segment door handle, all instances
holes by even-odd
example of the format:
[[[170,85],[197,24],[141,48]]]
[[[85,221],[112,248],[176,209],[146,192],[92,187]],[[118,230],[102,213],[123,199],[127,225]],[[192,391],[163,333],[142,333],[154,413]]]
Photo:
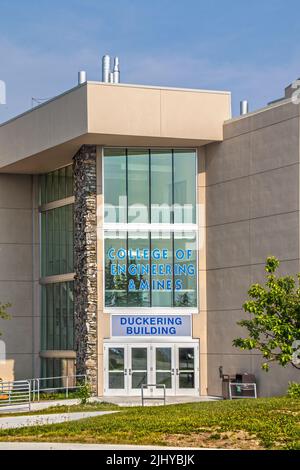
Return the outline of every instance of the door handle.
[[[128,371],[129,376],[130,375],[132,374],[132,370],[130,368]]]
[[[127,369],[124,369],[124,375],[127,375]]]
[[[171,372],[174,377],[175,373],[175,371],[174,367],[171,371]]]
[[[179,374],[179,369],[177,367],[176,372],[177,377]]]

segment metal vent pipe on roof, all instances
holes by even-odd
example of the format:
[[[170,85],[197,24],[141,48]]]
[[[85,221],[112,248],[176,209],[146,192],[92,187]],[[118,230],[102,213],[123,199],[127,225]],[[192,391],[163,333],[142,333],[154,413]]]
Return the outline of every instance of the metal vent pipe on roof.
[[[104,55],[102,59],[102,81],[105,83],[109,83],[110,73],[110,56],[108,55]]]
[[[79,71],[78,74],[78,85],[81,85],[87,82],[87,75],[86,71]]]
[[[240,115],[244,115],[248,114],[249,110],[249,105],[247,100],[244,100],[240,101]]]
[[[113,76],[113,82],[116,84],[120,83],[120,67],[119,58],[117,57],[116,56],[114,61]]]

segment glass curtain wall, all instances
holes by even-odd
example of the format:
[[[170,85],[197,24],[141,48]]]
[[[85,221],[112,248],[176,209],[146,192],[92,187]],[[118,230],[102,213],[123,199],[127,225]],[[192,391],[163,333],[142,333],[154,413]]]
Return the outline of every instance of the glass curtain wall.
[[[185,223],[196,224],[196,152],[189,150],[134,150],[106,149],[104,155],[104,194],[105,206],[104,223],[172,223],[181,224]]]
[[[111,149],[104,149],[104,197],[105,207],[104,211],[105,241],[105,306],[110,307],[197,307],[197,276],[196,175],[196,154],[195,150],[149,149]],[[186,232],[185,227],[187,223],[196,229]],[[165,230],[162,224],[172,225],[174,229]],[[108,224],[116,224],[116,230],[108,229]],[[135,230],[129,230],[132,224],[136,225]],[[157,225],[162,225],[162,230],[157,231]]]
[[[40,195],[41,253],[41,276],[42,280],[41,293],[41,351],[67,351],[74,350],[74,314],[73,281],[59,281],[59,276],[67,274],[73,275],[74,269],[74,261],[73,252],[74,246],[73,235],[73,206],[69,198],[73,196],[73,171],[72,165],[39,177]],[[62,375],[61,372],[66,370],[65,359],[49,359],[43,358],[42,363],[42,377]]]

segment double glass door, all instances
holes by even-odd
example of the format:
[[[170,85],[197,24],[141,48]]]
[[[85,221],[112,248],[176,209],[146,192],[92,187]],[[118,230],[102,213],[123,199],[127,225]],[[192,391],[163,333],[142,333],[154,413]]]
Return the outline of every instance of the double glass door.
[[[167,395],[197,395],[199,392],[199,357],[198,359],[199,348],[197,343],[178,343],[174,344],[158,343],[156,344],[129,344],[125,345],[113,344],[106,344],[104,348],[104,354],[105,366],[104,370],[105,376],[105,384],[104,391],[105,395],[141,395],[141,384],[150,384],[165,385],[166,389]],[[149,387],[148,393],[152,395],[161,395],[161,389],[154,387]]]

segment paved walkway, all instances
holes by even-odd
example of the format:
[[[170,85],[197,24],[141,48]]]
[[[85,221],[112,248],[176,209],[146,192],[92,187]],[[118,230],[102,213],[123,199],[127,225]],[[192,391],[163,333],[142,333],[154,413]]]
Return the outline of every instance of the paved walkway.
[[[135,406],[141,406],[141,398],[138,396],[129,397],[125,396],[105,397],[94,397],[89,400],[91,402],[107,402],[118,405],[122,407]],[[31,411],[33,412],[46,409],[50,407],[59,406],[70,406],[80,404],[80,399],[66,399],[64,400],[58,400],[35,402],[31,402]],[[222,399],[221,397],[206,396],[195,397],[191,396],[178,396],[176,397],[167,397],[166,402],[167,405],[208,401],[214,401]],[[19,413],[26,413],[29,411],[28,406],[21,407],[12,406],[10,407],[0,408],[0,414]],[[164,405],[160,399],[156,401],[146,401],[145,406],[151,406]]]
[[[5,442],[0,442],[0,451],[5,450],[71,450],[75,451],[86,450],[104,450],[108,451],[131,450],[151,450],[149,451],[157,450],[161,451],[172,450],[180,451],[181,450],[189,450],[193,451],[198,450],[197,448],[171,447],[146,446],[105,444],[86,444],[64,443],[39,443]],[[213,449],[200,448],[200,450],[211,450]]]
[[[212,401],[223,400],[219,397],[209,396],[166,396],[166,404],[169,405],[189,403],[203,402]],[[110,403],[116,404],[120,406],[141,406],[141,396],[117,396],[113,397],[100,397],[96,400],[102,401],[106,401]],[[158,398],[158,400],[145,401],[145,406],[152,406],[163,405],[163,401]],[[145,394],[145,398],[149,395]],[[162,395],[159,396],[162,398]]]
[[[13,417],[9,416],[0,418],[0,429],[5,429],[20,428],[30,426],[38,426],[42,425],[59,423],[79,420],[92,417],[100,416],[108,414],[115,413],[114,411],[101,411],[97,412],[85,412],[67,413],[42,415],[22,416],[17,416]]]

